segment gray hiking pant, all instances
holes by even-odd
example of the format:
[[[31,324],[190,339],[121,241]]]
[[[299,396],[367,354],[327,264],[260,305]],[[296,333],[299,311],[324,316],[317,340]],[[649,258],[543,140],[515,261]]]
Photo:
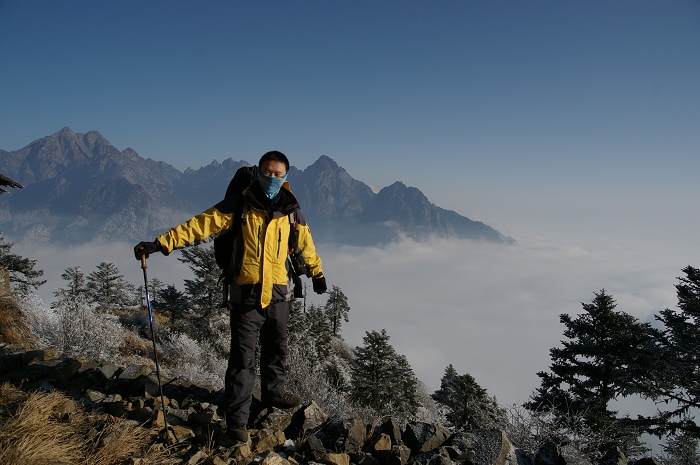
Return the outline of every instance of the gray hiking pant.
[[[231,332],[231,348],[225,382],[225,408],[227,425],[248,424],[256,373],[255,366],[256,342],[260,339],[260,358],[261,392],[263,401],[272,396],[282,396],[285,392],[284,383],[286,376],[286,361],[288,353],[288,338],[287,325],[289,317],[289,302],[276,302],[265,308],[257,306],[234,305],[230,312]]]

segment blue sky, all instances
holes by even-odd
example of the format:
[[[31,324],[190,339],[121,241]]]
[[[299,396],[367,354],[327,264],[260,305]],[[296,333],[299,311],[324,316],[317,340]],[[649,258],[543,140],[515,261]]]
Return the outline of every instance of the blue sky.
[[[653,193],[670,202],[673,190],[686,197],[696,193],[700,138],[700,1],[544,2],[476,1],[444,2],[438,6],[428,2],[180,2],[0,1],[0,102],[0,148],[12,151],[68,125],[76,132],[99,131],[119,149],[131,147],[144,157],[166,161],[180,169],[195,168],[229,157],[253,161],[270,148],[282,150],[302,170],[321,155],[330,156],[357,178],[378,189],[399,180],[423,190],[433,202],[469,216],[491,220],[508,230],[509,216],[496,214],[493,207],[531,210],[525,199],[549,209],[552,196],[578,203],[600,203],[627,190],[631,197]]]
[[[672,285],[684,265],[700,266],[698,239],[700,228],[700,1],[464,1],[430,2],[420,1],[346,2],[18,1],[0,0],[0,148],[11,151],[68,126],[77,132],[98,131],[119,149],[132,148],[144,157],[165,161],[180,169],[195,168],[230,157],[255,162],[265,150],[280,149],[302,170],[322,155],[328,155],[354,177],[378,189],[399,180],[424,192],[433,203],[490,225],[519,241],[520,246],[497,256],[468,247],[435,244],[425,254],[453,260],[456,250],[469,250],[463,261],[449,265],[457,286],[478,289],[480,278],[493,293],[516,284],[491,327],[473,326],[474,338],[491,333],[516,309],[533,316],[533,324],[549,323],[547,336],[539,335],[538,346],[504,356],[509,359],[530,354],[535,358],[522,369],[532,376],[546,364],[547,350],[561,338],[558,313],[576,313],[603,286],[639,317],[675,304]],[[421,364],[417,359],[433,350],[416,344],[420,337],[395,319],[368,313],[349,340],[358,343],[370,317],[386,327],[433,387],[447,362],[473,374],[491,391],[509,400],[508,382],[473,360],[462,365],[442,352]],[[383,279],[386,269],[368,273],[352,257],[356,255],[390,267],[401,260],[389,249],[327,255],[327,275],[342,276],[358,311],[366,311],[388,288],[367,288]],[[476,310],[488,306],[486,296],[471,295],[466,305]],[[377,279],[360,284],[352,280],[364,272]],[[473,347],[449,349],[473,354]],[[404,280],[391,289],[400,294]],[[514,332],[528,324],[518,320]],[[423,258],[416,245],[416,264]],[[517,340],[511,333],[499,341]],[[517,344],[537,344],[528,338]]]

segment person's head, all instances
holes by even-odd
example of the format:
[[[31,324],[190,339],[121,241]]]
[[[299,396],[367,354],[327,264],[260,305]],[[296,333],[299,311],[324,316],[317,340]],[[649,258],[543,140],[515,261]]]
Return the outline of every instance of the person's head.
[[[265,174],[278,177],[278,176],[282,176],[288,172],[290,166],[287,157],[282,153],[278,151],[269,151],[260,158],[258,165],[259,169]],[[270,171],[268,173],[264,170]],[[282,166],[284,169],[282,172]]]
[[[289,168],[289,163],[287,157],[282,153],[278,151],[270,151],[263,155],[258,163],[259,172],[258,176],[262,190],[268,198],[273,199],[279,192],[286,179]]]

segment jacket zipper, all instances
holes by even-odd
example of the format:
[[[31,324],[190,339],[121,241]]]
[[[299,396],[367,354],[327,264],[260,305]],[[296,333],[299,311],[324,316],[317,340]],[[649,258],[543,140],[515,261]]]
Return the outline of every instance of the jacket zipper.
[[[281,241],[282,237],[281,228],[279,228],[278,231],[278,240],[277,257],[275,258],[279,259],[281,247]]]
[[[257,243],[256,256],[259,257],[260,257],[261,242],[261,227],[262,226],[258,225],[257,238]]]

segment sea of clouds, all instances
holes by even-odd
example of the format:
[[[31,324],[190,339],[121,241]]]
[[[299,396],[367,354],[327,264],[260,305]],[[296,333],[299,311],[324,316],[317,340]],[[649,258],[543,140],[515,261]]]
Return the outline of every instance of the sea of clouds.
[[[520,238],[515,246],[462,240],[436,240],[420,243],[407,239],[382,247],[353,247],[317,243],[329,286],[338,285],[347,296],[350,307],[350,321],[342,326],[342,336],[351,347],[360,346],[367,331],[386,329],[396,350],[407,358],[419,378],[431,392],[438,388],[446,366],[451,363],[460,374],[469,373],[503,405],[523,402],[539,384],[538,371],[547,371],[550,362],[549,349],[559,346],[565,327],[558,321],[561,313],[575,315],[582,312],[581,303],[590,303],[595,293],[603,289],[617,300],[617,309],[631,314],[642,321],[652,321],[659,310],[676,307],[675,283],[686,265],[700,266],[689,261],[687,251],[675,243],[649,245],[626,240],[568,240],[557,243],[540,237]],[[102,261],[115,263],[127,279],[136,285],[143,284],[143,272],[133,255],[133,243],[90,243],[78,247],[64,248],[15,244],[14,252],[35,260],[48,281],[39,291],[45,302],[53,301],[52,291],[64,285],[59,275],[68,267],[80,266],[87,275]],[[148,259],[148,276],[184,290],[183,279],[191,277],[188,267],[177,260],[178,251],[167,257],[157,254]],[[324,304],[326,298],[313,294],[308,297],[308,304]]]

